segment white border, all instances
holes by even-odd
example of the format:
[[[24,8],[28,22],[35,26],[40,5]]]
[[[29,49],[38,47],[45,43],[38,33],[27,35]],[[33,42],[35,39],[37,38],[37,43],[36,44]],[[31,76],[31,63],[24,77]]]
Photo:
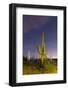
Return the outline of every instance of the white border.
[[[16,54],[16,82],[18,83],[29,82],[44,81],[50,81],[59,80],[63,80],[63,11],[61,10],[62,11],[58,10],[54,10],[44,9],[46,10],[42,9],[32,9],[28,8],[30,9],[26,8],[17,8],[16,11],[16,21],[17,19],[16,24],[16,51],[17,49]],[[22,43],[23,39],[23,32],[22,28],[23,28],[22,20],[23,20],[22,16],[23,14],[30,15],[40,15],[44,16],[42,15],[47,16],[47,15],[50,16],[57,16],[57,28],[58,32],[57,33],[58,37],[57,35],[58,45],[57,43],[58,49],[58,73],[56,74],[47,74],[33,75],[22,75],[22,63],[23,59],[22,61],[23,55],[23,51],[22,53],[23,47],[23,41]]]

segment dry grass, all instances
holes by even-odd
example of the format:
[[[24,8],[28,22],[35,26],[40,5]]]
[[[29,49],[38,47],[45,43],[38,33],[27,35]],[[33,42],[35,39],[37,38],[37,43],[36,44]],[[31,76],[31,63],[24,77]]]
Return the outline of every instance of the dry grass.
[[[53,63],[54,60],[51,62],[47,60],[48,61],[45,61],[43,65],[38,63],[31,62],[31,61],[24,63],[23,64],[23,75],[27,75],[36,74],[48,74],[46,73],[50,74],[57,73],[57,63],[56,65],[54,61]],[[56,60],[57,62],[57,59]]]

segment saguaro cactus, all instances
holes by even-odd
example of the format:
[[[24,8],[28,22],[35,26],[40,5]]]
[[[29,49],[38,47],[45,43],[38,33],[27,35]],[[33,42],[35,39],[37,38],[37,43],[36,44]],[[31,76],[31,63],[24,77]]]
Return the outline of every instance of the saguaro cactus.
[[[44,39],[44,31],[42,34],[42,45],[40,46],[38,46],[38,53],[40,60],[41,58],[41,62],[43,65],[44,60],[47,60],[47,50],[45,46]]]

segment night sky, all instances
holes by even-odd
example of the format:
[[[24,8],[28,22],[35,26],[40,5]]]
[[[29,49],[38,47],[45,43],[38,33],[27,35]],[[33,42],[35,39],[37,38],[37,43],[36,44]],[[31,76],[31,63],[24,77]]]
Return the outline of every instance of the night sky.
[[[47,48],[47,52],[49,59],[50,57],[53,58],[57,58],[57,17],[55,16],[39,16],[35,15],[37,16],[33,15],[23,15],[23,48],[24,56],[27,56],[28,55],[28,51],[30,51],[30,56],[34,58],[35,56],[37,58],[38,57],[37,48],[40,44],[41,47],[42,33],[43,31],[45,36],[45,39],[44,37],[45,41],[45,47]]]

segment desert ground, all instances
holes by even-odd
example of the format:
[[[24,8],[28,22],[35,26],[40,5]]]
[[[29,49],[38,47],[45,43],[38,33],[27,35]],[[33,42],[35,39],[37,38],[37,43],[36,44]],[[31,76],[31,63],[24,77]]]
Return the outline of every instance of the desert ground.
[[[57,59],[50,59],[44,60],[44,62],[45,63],[41,64],[41,60],[37,59],[33,59],[33,58],[29,60],[27,58],[23,58],[23,66],[22,64],[23,68],[22,66],[23,70],[22,68],[22,74],[25,75],[38,74],[50,74],[57,73]]]

